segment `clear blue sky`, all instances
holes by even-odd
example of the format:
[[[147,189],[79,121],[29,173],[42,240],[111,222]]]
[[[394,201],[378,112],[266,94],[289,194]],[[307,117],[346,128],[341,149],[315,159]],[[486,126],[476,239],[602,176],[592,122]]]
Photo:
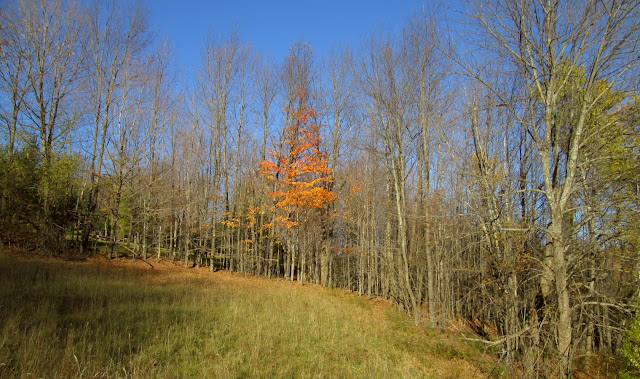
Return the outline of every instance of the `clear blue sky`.
[[[286,55],[291,44],[300,40],[310,42],[316,56],[323,56],[333,44],[348,44],[355,48],[374,27],[382,27],[392,30],[398,30],[414,10],[422,9],[422,0],[302,0],[295,1],[283,0],[260,1],[256,0],[199,0],[149,0],[147,4],[151,11],[150,23],[153,30],[172,41],[175,52],[176,63],[184,69],[188,70],[199,61],[201,47],[208,31],[216,33],[227,33],[236,27],[243,41],[248,42],[258,51],[265,55],[269,55],[279,62]]]

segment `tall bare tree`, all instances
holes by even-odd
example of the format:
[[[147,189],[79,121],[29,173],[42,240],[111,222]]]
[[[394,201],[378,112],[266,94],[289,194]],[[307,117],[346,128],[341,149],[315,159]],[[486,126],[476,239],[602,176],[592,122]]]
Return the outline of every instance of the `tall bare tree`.
[[[108,133],[116,118],[114,105],[124,84],[125,71],[129,65],[136,64],[149,41],[146,17],[148,12],[141,2],[120,4],[114,1],[106,2],[96,0],[90,2],[88,8],[88,43],[84,44],[82,53],[86,61],[85,70],[86,79],[84,89],[87,95],[87,103],[86,108],[91,121],[91,132],[92,140],[88,184],[83,193],[86,197],[80,222],[82,235],[81,250],[87,250],[90,234],[93,229],[93,219],[99,194],[99,182],[102,172]]]
[[[1,95],[0,102],[0,117],[8,135],[7,146],[10,155],[15,151],[17,140],[17,134],[22,110],[24,110],[24,102],[26,93],[28,89],[27,82],[27,62],[30,58],[28,49],[26,45],[26,35],[22,31],[21,17],[19,7],[15,6],[3,8],[0,16],[2,23],[0,30],[0,62],[2,69],[0,73],[0,91]]]
[[[407,56],[406,51],[393,39],[373,36],[370,41],[365,54],[361,73],[362,87],[370,102],[374,112],[372,121],[380,131],[388,173],[390,188],[389,194],[392,198],[394,219],[396,225],[397,251],[396,261],[394,266],[397,271],[399,301],[403,302],[406,309],[411,312],[416,323],[420,322],[421,314],[412,284],[409,262],[409,249],[407,237],[408,228],[407,209],[407,171],[409,156],[409,133],[411,122],[410,102],[412,85],[405,64]]]
[[[431,216],[428,204],[431,190],[431,173],[434,168],[432,158],[435,154],[437,136],[445,119],[446,107],[450,104],[451,100],[448,95],[452,88],[445,88],[445,80],[447,76],[447,61],[442,53],[442,49],[439,45],[439,41],[437,20],[423,12],[414,14],[408,21],[405,26],[403,37],[407,54],[407,69],[415,87],[412,100],[415,104],[419,136],[416,148],[420,169],[420,173],[418,181],[422,207],[422,223],[425,242],[423,247],[426,264],[426,288],[429,317],[432,321],[437,322],[437,298],[435,284],[435,250],[429,241],[429,237],[432,233],[429,220]],[[436,10],[431,14],[437,14]]]
[[[330,148],[329,153],[333,177],[329,185],[330,190],[336,189],[336,181],[344,182],[345,178],[337,178],[335,173],[340,172],[338,167],[341,153],[345,148],[344,143],[355,123],[356,111],[356,95],[355,65],[353,55],[349,48],[335,48],[330,52],[326,66],[326,75],[328,84],[325,90],[325,118],[330,128],[329,139]],[[320,258],[320,281],[323,286],[329,286],[329,270],[331,259],[331,241],[333,237],[333,224],[335,220],[328,217],[335,209],[335,204],[331,203],[327,209],[327,213],[322,218],[322,244]]]
[[[214,254],[218,251],[216,229],[219,214],[218,199],[221,193],[220,185],[224,183],[224,191],[225,209],[229,209],[228,154],[229,118],[231,107],[232,93],[234,82],[238,73],[238,57],[240,53],[240,43],[236,32],[226,37],[221,37],[210,34],[207,39],[203,48],[201,64],[197,74],[197,84],[193,94],[197,97],[196,107],[193,111],[198,113],[194,116],[202,118],[203,127],[206,127],[209,144],[209,164],[210,168],[209,195],[212,199],[210,224],[212,231],[210,254]]]

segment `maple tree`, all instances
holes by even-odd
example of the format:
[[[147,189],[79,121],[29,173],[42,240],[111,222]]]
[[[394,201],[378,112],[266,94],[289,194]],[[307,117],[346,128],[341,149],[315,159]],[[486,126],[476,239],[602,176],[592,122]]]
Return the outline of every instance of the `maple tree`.
[[[332,181],[332,170],[329,166],[327,154],[322,151],[323,143],[319,131],[320,126],[312,121],[317,115],[315,111],[304,102],[305,94],[304,90],[298,90],[295,96],[298,101],[295,109],[287,109],[293,118],[291,124],[285,127],[284,134],[283,152],[268,150],[271,158],[260,163],[262,175],[275,181],[275,191],[269,192],[269,196],[277,201],[275,206],[285,211],[286,216],[277,216],[274,221],[289,228],[299,225],[299,221],[293,216],[306,210],[315,209],[320,209],[337,199],[337,195],[329,189],[329,185]]]

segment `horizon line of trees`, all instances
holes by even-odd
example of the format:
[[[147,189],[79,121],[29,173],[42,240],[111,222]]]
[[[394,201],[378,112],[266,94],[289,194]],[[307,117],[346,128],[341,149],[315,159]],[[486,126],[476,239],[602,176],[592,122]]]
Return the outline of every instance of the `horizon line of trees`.
[[[101,248],[110,258],[124,252],[133,257],[182,259],[189,264],[349,289],[363,295],[385,297],[420,321],[438,328],[465,324],[507,362],[518,366],[525,375],[570,375],[578,356],[616,353],[638,301],[640,196],[639,7],[638,0],[536,1],[471,0],[466,3],[463,33],[449,26],[445,9],[434,6],[410,16],[399,33],[373,32],[357,50],[340,46],[318,59],[308,43],[295,43],[281,63],[263,57],[236,33],[207,35],[189,83],[178,75],[169,43],[150,33],[145,3],[130,1],[14,0],[0,5],[0,184],[0,243],[62,254],[72,249],[84,255]]]

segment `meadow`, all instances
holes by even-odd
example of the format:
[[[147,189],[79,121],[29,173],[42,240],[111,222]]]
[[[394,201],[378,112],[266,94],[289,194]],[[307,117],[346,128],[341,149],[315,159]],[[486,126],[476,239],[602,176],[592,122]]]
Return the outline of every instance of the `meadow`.
[[[291,283],[283,280],[249,277],[224,271],[211,273],[206,269],[186,269],[168,260],[142,262],[124,258],[111,260],[100,257],[78,262],[24,257],[3,253],[0,257],[0,377],[88,377],[160,377],[164,378],[193,377],[371,377],[483,377],[501,375],[500,364],[483,350],[464,341],[457,334],[437,332],[422,325],[416,326],[385,300],[367,299],[345,291]]]

